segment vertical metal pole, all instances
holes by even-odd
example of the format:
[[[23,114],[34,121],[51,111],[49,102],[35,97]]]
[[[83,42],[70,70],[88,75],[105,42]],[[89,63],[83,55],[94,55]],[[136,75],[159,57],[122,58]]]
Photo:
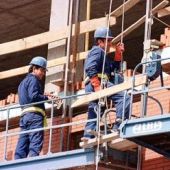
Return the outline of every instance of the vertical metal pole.
[[[90,16],[91,6],[91,0],[87,0],[86,14],[86,20],[90,20]],[[89,47],[89,32],[86,32],[85,35],[85,51],[88,51]],[[84,69],[83,78],[84,80],[86,76],[85,71]]]
[[[4,148],[4,160],[7,160],[6,154],[7,150],[8,137],[7,136],[8,132],[9,120],[9,115],[10,111],[11,110],[7,109],[7,113],[6,126],[5,135]]]
[[[49,140],[48,153],[49,155],[51,152],[52,138],[52,128],[53,122],[54,108],[54,100],[52,100],[51,103],[52,105],[51,110],[51,114],[50,125],[50,129]]]
[[[125,111],[126,101],[127,93],[127,89],[124,93],[123,102],[123,108],[122,121],[126,120],[125,119]]]
[[[77,54],[78,42],[79,26],[78,21],[79,23],[79,6],[80,2],[79,0],[75,0],[74,2],[75,6],[75,15],[74,19],[75,27],[74,33],[75,32],[73,39],[72,44],[74,44],[72,48],[73,53],[73,57],[71,77],[71,84],[72,82],[71,91],[71,95],[73,95],[75,91],[76,74],[76,62]],[[67,143],[67,150],[68,150],[70,145],[71,127],[68,127]],[[71,107],[69,105],[69,118],[71,122],[72,120],[72,111],[73,111]],[[72,99],[71,97],[70,101],[71,103]]]
[[[137,170],[141,170],[142,166],[141,168],[142,160],[142,149],[143,147],[142,146],[138,146],[138,155],[137,166]]]
[[[151,18],[152,20],[151,16],[152,4],[152,0],[147,0],[146,5],[146,13],[145,26],[144,41],[144,50],[142,62],[143,60],[144,62],[147,61],[148,57],[148,53],[150,50],[150,44],[151,28],[152,23]],[[144,116],[146,114],[147,106],[147,95],[149,94],[145,93],[142,97],[141,113],[141,116]],[[144,63],[143,67],[143,71],[142,69],[143,75],[146,71],[146,66]],[[145,84],[143,87],[143,91],[145,88]]]
[[[104,133],[106,136],[107,132],[107,115],[109,112],[105,113],[104,114]],[[105,150],[104,157],[107,162],[108,159],[108,145],[106,141],[104,144]]]
[[[147,61],[148,57],[148,53],[150,49],[150,44],[151,28],[151,24],[152,26],[151,19],[152,2],[152,0],[147,0],[146,3],[146,14],[145,25],[144,42],[144,50],[143,57],[142,61]],[[141,99],[142,100],[141,105],[142,103],[141,108],[141,117],[144,117],[145,113],[146,115],[147,107],[147,98],[148,94],[146,93],[144,93]],[[142,154],[142,148],[140,145],[138,148],[138,157],[137,170],[141,170]],[[146,65],[143,65],[143,68],[142,73],[144,74],[146,71]],[[145,84],[142,89],[144,90],[145,88]]]
[[[91,0],[87,0],[87,5],[86,16],[86,20],[90,20],[90,14],[91,4]],[[89,47],[89,33],[88,31],[85,35],[85,51],[87,51]]]
[[[68,88],[68,78],[70,66],[70,47],[71,43],[72,29],[72,18],[73,4],[73,0],[70,0],[69,9],[69,32],[67,44],[67,56],[66,65],[65,72],[64,87],[64,96],[67,96]],[[66,115],[67,109],[67,100],[64,100],[63,105],[63,112],[62,117],[62,121],[63,123]],[[63,149],[63,129],[62,127],[61,132],[60,148],[60,151],[64,150]]]
[[[100,120],[101,108],[101,104],[100,101],[98,105],[96,105],[97,122],[96,127],[96,133],[97,131],[100,136]],[[96,160],[95,158],[96,162],[96,170],[98,169],[98,164],[100,159],[99,152],[100,154],[99,146],[99,142],[100,138],[101,137],[97,136],[97,141],[98,143],[96,151]]]

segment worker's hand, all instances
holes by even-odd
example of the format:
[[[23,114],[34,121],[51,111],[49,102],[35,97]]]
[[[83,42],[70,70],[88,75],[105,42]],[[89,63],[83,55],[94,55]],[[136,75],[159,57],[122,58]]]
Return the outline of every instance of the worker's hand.
[[[99,76],[95,76],[91,78],[90,81],[93,87],[95,92],[100,90],[100,81],[98,77]]]
[[[57,109],[60,109],[63,103],[63,100],[58,96],[52,93],[45,93],[44,95],[48,97],[48,100],[54,100],[54,104],[56,105]]]
[[[119,43],[116,45],[115,58],[114,56],[114,61],[121,61],[122,59],[122,53],[123,53],[125,49],[124,48],[124,44],[123,43]]]
[[[45,92],[44,95],[48,97],[48,101],[49,100],[53,99],[52,94],[48,92]]]

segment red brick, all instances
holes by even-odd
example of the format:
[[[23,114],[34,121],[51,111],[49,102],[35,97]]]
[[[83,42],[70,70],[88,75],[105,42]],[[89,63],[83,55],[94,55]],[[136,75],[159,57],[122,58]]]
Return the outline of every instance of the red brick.
[[[160,41],[164,44],[166,44],[166,35],[162,34],[160,38]]]

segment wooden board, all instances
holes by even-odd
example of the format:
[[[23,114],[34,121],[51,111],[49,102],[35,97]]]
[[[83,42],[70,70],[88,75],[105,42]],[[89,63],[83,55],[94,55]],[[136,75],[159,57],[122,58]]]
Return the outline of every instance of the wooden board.
[[[118,138],[119,136],[119,134],[117,133],[112,133],[110,134],[104,135],[99,138],[99,144],[103,144],[102,143],[111,141]],[[98,139],[96,138],[92,138],[94,139],[89,139],[88,141],[84,142],[80,142],[79,146],[83,148],[89,148],[94,146],[98,144]]]
[[[98,140],[99,140],[99,144],[103,144],[104,142],[108,142],[108,144],[111,148],[123,151],[130,150],[137,147],[137,144],[128,140],[120,138],[118,133],[110,133],[112,134],[102,135],[101,135],[99,139],[97,138],[95,138],[83,141],[84,142],[80,142],[79,146],[83,148],[88,148],[96,146],[98,144]]]
[[[135,143],[125,139],[119,138],[114,140],[113,140],[108,144],[111,148],[123,151],[130,150],[137,147],[138,145]]]
[[[128,11],[128,10],[138,3],[140,0],[129,0],[125,2],[124,5],[124,12]],[[118,17],[122,15],[123,7],[123,5],[120,6],[112,12],[111,13],[110,15],[113,16]]]
[[[93,130],[89,130],[91,129],[87,130],[87,133],[94,135],[96,137],[101,136],[99,137],[103,136],[103,134],[96,132],[98,131]]]
[[[115,37],[112,41],[114,43],[118,43],[116,42],[120,41],[122,34],[124,38],[126,35],[127,37],[127,35],[137,28],[145,22],[145,19],[146,15],[142,17],[137,21],[133,24],[123,31],[123,33],[121,33]],[[157,6],[152,9],[152,13],[154,14],[158,12],[161,8],[165,7],[169,2],[167,0],[163,0],[162,2],[157,5]]]
[[[69,33],[69,26],[53,31],[46,32],[36,35],[28,37],[13,41],[1,44],[0,45],[0,55],[8,54],[11,53],[21,51],[40,46],[63,39],[67,38]],[[81,34],[92,31],[96,30],[97,28],[106,24],[107,22],[107,17],[103,17],[101,18],[83,21],[79,23],[79,34]],[[111,26],[115,24],[116,22],[116,21],[115,17],[111,17],[110,24]],[[73,28],[72,35],[76,34],[75,33],[75,26],[73,23]]]
[[[28,71],[29,66],[24,66],[22,67],[21,67],[5,71],[0,72],[0,79],[3,79],[12,77],[24,74],[26,74]],[[68,57],[64,56],[56,59],[54,59],[47,61],[47,66],[48,68],[61,65],[66,64],[66,58]],[[89,51],[87,51],[78,53],[77,54],[76,60],[79,61],[85,59]],[[72,64],[73,59],[73,55],[71,55],[70,57],[70,61]],[[109,51],[112,52],[114,51]]]
[[[89,103],[90,102],[98,99],[101,98],[115,94],[122,91],[127,90],[131,88],[132,88],[132,80],[129,80],[125,82],[118,85],[116,85],[112,87],[107,88],[91,94],[84,96],[80,98],[72,104],[71,108],[77,107],[86,103]],[[146,75],[138,75],[137,77],[136,75],[135,86],[138,86],[146,83],[147,79]]]
[[[24,74],[26,74],[28,71],[29,66],[24,66],[22,67],[21,67],[5,71],[0,72],[0,79],[3,79],[12,77]],[[47,61],[47,65],[48,69],[50,67],[58,66],[61,65],[66,64],[66,58],[68,57],[64,56],[56,59],[54,59]],[[76,60],[79,61],[85,59],[89,51],[87,51],[78,53],[77,54]],[[72,64],[73,60],[73,55],[71,55],[70,57],[70,61]],[[109,51],[112,52],[114,51]]]
[[[28,71],[29,66],[24,66],[22,67],[21,67],[5,71],[0,72],[0,79],[3,79],[12,77],[24,74],[26,74]],[[50,67],[52,67],[65,64],[66,62],[66,56],[58,58],[57,59],[53,59],[49,61],[47,61],[47,65],[48,69]],[[88,51],[86,52],[82,52],[77,54],[77,61],[85,59],[88,53]],[[71,61],[69,62],[73,62],[72,61],[73,56],[71,54]]]
[[[163,17],[169,15],[170,15],[170,6],[167,7],[158,11],[158,17]]]

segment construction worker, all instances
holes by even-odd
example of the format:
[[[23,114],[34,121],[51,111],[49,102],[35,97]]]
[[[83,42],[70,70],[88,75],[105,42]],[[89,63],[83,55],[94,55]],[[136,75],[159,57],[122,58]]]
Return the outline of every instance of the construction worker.
[[[28,74],[20,84],[18,88],[19,101],[20,105],[24,105],[47,100],[51,98],[50,94],[46,95],[43,95],[42,80],[44,79],[47,69],[47,62],[45,58],[38,56],[31,60]],[[30,157],[37,156],[38,156],[42,148],[43,142],[43,132],[42,130],[40,131],[23,134],[20,134],[15,153],[15,159],[18,159],[25,158],[29,155]],[[39,128],[43,128],[46,120],[45,109],[44,103],[40,103],[42,104],[37,104],[26,106],[21,107],[22,109],[22,113],[19,124],[22,132],[23,131],[30,130]]]
[[[95,92],[100,90],[101,88],[101,79],[103,64],[105,53],[105,47],[108,52],[111,46],[112,46],[112,42],[110,41],[114,38],[113,37],[110,30],[109,29],[105,27],[101,27],[96,30],[94,34],[95,44],[89,52],[86,59],[85,64],[85,75],[86,73],[85,90],[87,92]],[[120,69],[121,57],[124,50],[124,45],[119,43],[116,46],[116,50],[114,56],[115,57],[112,57],[106,56],[106,58],[104,66],[104,70],[103,79],[105,83],[106,87],[114,86],[116,84],[123,82],[123,77],[119,76],[115,76],[115,73]],[[115,123],[112,130],[117,131],[122,121],[123,105],[124,92],[121,92],[108,97],[111,99],[115,105],[116,109],[116,118]],[[87,138],[91,138],[95,137],[86,131],[92,130],[96,130],[96,123],[95,121],[93,122],[88,122],[86,125],[84,133],[84,137],[81,139],[83,140]],[[88,119],[93,119],[97,117],[95,110],[96,106],[98,106],[98,101],[94,101],[89,103],[88,110]],[[125,112],[125,118],[128,118],[129,112],[130,101],[130,97],[126,95]]]

